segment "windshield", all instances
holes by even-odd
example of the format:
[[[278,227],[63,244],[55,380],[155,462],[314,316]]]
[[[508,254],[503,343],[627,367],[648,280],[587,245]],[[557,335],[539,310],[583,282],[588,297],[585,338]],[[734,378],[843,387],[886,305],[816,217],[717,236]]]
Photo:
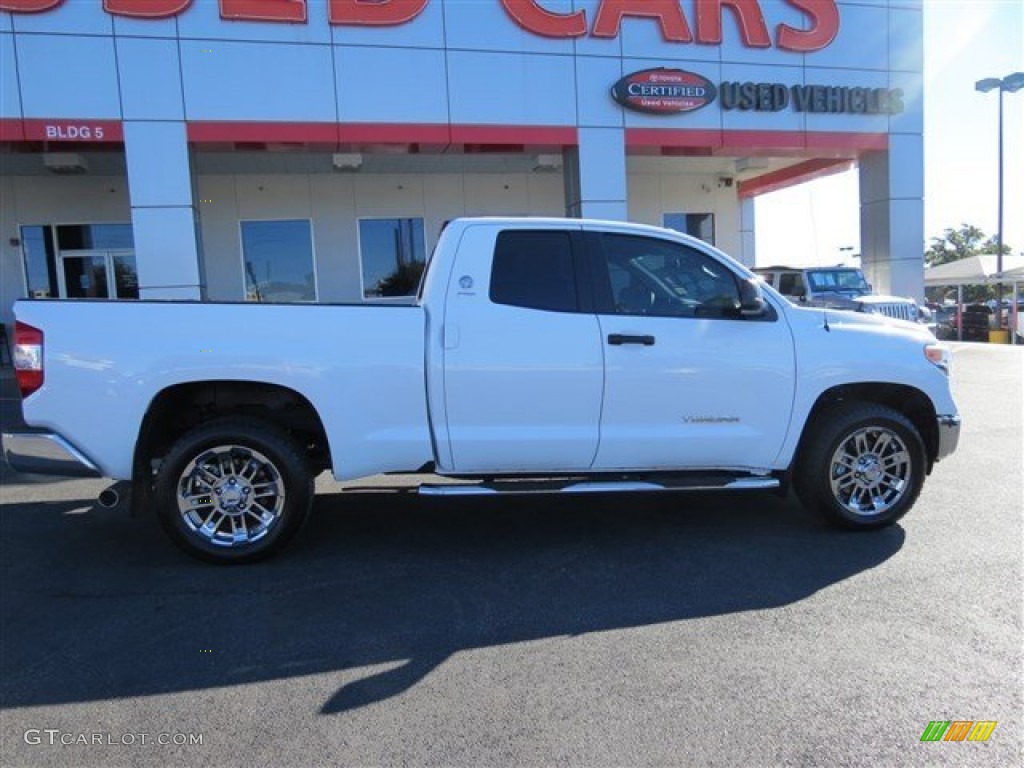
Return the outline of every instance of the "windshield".
[[[835,291],[855,291],[859,293],[869,293],[869,287],[860,270],[848,269],[832,269],[828,270],[815,270],[808,273],[808,279],[812,289],[816,292]]]

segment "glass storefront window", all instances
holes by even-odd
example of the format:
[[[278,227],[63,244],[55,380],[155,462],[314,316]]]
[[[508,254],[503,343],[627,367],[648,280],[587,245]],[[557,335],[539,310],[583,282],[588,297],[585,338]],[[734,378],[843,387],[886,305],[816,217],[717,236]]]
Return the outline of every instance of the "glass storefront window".
[[[663,226],[668,229],[672,229],[695,237],[709,244],[714,245],[715,241],[714,213],[698,213],[694,214],[680,213],[665,213],[663,217]]]
[[[55,266],[52,230],[50,226],[22,226],[20,230],[27,285],[27,297],[32,298],[46,298],[58,296],[57,278]]]
[[[60,225],[56,226],[58,246],[60,250],[115,250],[130,249],[134,248],[132,228],[130,224],[106,224]]]
[[[359,224],[359,242],[364,298],[415,296],[426,261],[424,222],[422,218],[382,218],[378,219],[360,219]]]
[[[134,255],[123,254],[112,256],[115,288],[117,298],[139,299],[138,279]]]
[[[101,223],[97,224],[69,224],[24,226],[20,229],[25,268],[27,296],[31,298],[67,298],[71,299],[100,298],[139,299],[132,226],[127,223]]]
[[[108,283],[107,261],[104,255],[69,255],[61,257],[64,273],[65,288],[66,298],[76,299],[87,298],[109,298]]]
[[[311,224],[309,220],[276,220],[272,221],[241,221],[242,246],[246,287],[246,300],[261,302],[312,302],[316,300]]]

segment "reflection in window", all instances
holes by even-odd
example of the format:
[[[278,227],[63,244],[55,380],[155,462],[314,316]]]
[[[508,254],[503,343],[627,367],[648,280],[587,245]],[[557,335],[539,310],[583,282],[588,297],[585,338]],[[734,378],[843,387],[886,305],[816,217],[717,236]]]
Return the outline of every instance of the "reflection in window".
[[[134,255],[125,254],[123,255],[113,255],[112,259],[114,272],[116,297],[124,299],[139,299],[138,279]]]
[[[426,259],[424,223],[422,218],[391,218],[387,219],[360,219],[359,224],[359,238],[364,298],[415,296],[422,275]]]
[[[125,223],[23,226],[20,231],[25,268],[27,295],[31,298],[102,298],[139,299],[138,279],[133,248],[133,232],[131,224]]]
[[[656,239],[627,235],[603,234],[602,238],[608,271],[608,280],[613,308],[618,314],[672,317],[734,317],[740,308],[737,281],[730,271],[710,257],[684,245]]]
[[[104,299],[109,298],[107,264],[106,256],[102,254],[95,255],[71,256],[63,256],[61,260],[64,271],[65,289],[66,298],[75,299],[98,298]]]
[[[806,294],[804,289],[800,273],[784,273],[780,275],[778,289],[783,295],[790,296],[801,296]]]
[[[714,213],[706,213],[687,214],[682,213],[666,213],[663,217],[663,226],[668,229],[672,229],[693,236],[714,246],[715,238]]]
[[[44,298],[58,296],[58,289],[52,233],[50,226],[22,226],[20,232],[27,282],[28,298]]]
[[[246,300],[262,302],[291,302],[316,301],[311,225],[308,220],[279,220],[275,221],[245,221],[241,223],[242,245],[246,286]]]
[[[870,288],[860,271],[855,269],[837,269],[835,270],[815,270],[808,273],[808,279],[814,291],[852,291],[860,293],[870,293]]]
[[[134,248],[132,225],[127,223],[107,224],[63,225],[57,226],[57,234],[58,246],[61,251],[72,250],[129,250]]]

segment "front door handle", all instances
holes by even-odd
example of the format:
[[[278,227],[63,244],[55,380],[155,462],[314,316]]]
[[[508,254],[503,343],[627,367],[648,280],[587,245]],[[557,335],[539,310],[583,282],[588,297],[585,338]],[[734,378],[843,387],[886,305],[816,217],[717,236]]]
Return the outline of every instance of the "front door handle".
[[[653,346],[655,343],[655,337],[651,335],[637,335],[609,334],[607,339],[609,345],[639,344],[645,346]]]

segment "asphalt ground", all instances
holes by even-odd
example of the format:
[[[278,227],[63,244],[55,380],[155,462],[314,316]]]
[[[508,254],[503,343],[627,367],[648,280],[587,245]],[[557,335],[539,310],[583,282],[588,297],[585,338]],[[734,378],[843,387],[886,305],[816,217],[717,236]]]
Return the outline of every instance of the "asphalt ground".
[[[832,531],[794,503],[768,495],[644,495],[573,498],[423,499],[402,491],[403,478],[347,490],[322,478],[313,517],[284,555],[263,565],[227,568],[198,564],[175,551],[150,518],[134,519],[92,503],[103,481],[53,481],[4,471],[0,517],[0,765],[532,766],[1021,765],[1024,736],[1022,469],[1022,349],[955,344],[954,388],[965,422],[959,451],[936,468],[913,511],[898,526],[868,535]],[[920,742],[932,720],[997,721],[988,742]],[[5,400],[6,422],[16,421],[16,401]]]

